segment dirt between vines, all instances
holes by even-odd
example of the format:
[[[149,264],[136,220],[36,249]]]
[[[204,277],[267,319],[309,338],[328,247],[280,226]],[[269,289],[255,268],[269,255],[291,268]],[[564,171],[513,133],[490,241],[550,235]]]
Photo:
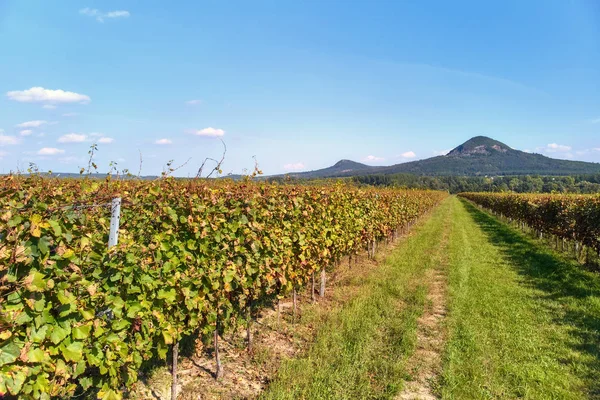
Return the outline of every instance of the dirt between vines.
[[[438,400],[437,391],[442,364],[442,355],[447,335],[446,328],[444,324],[447,312],[447,269],[448,263],[447,250],[449,233],[447,225],[440,246],[440,259],[436,268],[429,269],[426,273],[425,280],[428,284],[427,304],[423,315],[418,319],[417,334],[417,348],[406,365],[412,366],[411,379],[407,381],[403,390],[396,398],[396,400]]]
[[[246,347],[246,331],[242,328],[221,338],[219,348],[225,375],[218,381],[214,379],[215,364],[211,348],[203,348],[201,343],[196,347],[194,356],[179,358],[177,400],[216,399],[256,399],[275,376],[279,365],[283,360],[298,356],[309,347],[313,340],[317,329],[326,319],[329,314],[357,295],[364,278],[377,269],[379,263],[408,235],[404,235],[390,245],[380,245],[375,260],[369,260],[364,252],[355,260],[354,256],[350,267],[348,257],[344,257],[334,273],[328,273],[325,297],[319,299],[318,292],[320,280],[318,274],[315,278],[315,303],[311,303],[310,288],[298,294],[297,300],[298,314],[296,323],[293,323],[291,298],[282,300],[279,321],[275,307],[260,309],[256,320],[252,325],[253,344],[250,353]],[[171,375],[169,367],[163,366],[154,369],[136,384],[130,394],[131,399],[153,399],[170,400]]]

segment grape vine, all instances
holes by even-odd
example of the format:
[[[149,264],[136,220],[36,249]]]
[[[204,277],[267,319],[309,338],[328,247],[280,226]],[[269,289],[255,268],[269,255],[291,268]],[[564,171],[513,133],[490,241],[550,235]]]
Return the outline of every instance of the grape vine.
[[[82,391],[95,390],[99,399],[120,399],[124,389],[137,381],[139,365],[152,357],[166,358],[169,347],[188,334],[199,332],[207,336],[225,331],[237,323],[257,301],[286,295],[305,286],[324,268],[331,269],[342,256],[364,251],[365,244],[391,237],[396,230],[414,221],[446,196],[445,192],[365,189],[342,185],[298,186],[248,182],[161,179],[156,181],[75,179],[65,180],[36,177],[9,176],[0,178],[0,394],[9,393],[20,398],[66,398]],[[118,246],[107,248],[111,198],[123,198]]]

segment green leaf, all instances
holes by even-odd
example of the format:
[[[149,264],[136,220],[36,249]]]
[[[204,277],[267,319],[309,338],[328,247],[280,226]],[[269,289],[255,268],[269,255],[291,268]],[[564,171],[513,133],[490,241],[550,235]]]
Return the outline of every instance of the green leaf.
[[[41,237],[38,242],[38,248],[43,255],[45,255],[49,253],[50,245],[50,243],[48,239],[44,236],[45,237]]]
[[[100,390],[99,394],[101,400],[119,400],[123,399],[121,394],[116,392],[111,389],[104,391],[104,388],[101,392]]]
[[[95,316],[94,312],[90,310],[81,309],[80,312],[80,313],[85,320],[90,320],[94,318]]]
[[[138,312],[142,310],[143,306],[139,303],[132,303],[134,304],[130,304],[127,309],[127,316],[128,318],[132,318],[136,317]]]
[[[46,355],[42,349],[37,348],[35,349],[31,349],[27,354],[28,361],[34,363],[43,361],[46,357]]]
[[[174,302],[176,298],[176,293],[174,289],[171,289],[167,291],[161,289],[161,290],[158,291],[157,298],[160,299],[164,299],[168,301],[169,302]]]
[[[82,377],[79,379],[79,383],[84,391],[88,390],[93,384],[93,381],[91,377]]]
[[[224,274],[224,282],[227,283],[231,282],[236,273],[236,271],[232,270],[226,270]]]
[[[20,348],[15,343],[11,341],[0,348],[0,366],[13,363],[20,355]]]
[[[26,374],[22,371],[17,370],[13,373],[11,378],[7,377],[6,382],[6,387],[10,392],[11,394],[16,395],[20,392],[22,388],[26,378]]]
[[[31,270],[33,271],[24,279],[25,286],[29,291],[36,292],[41,292],[45,290],[46,286],[46,282],[44,279],[44,274],[41,273],[35,270]]]
[[[31,341],[35,343],[41,343],[46,337],[47,332],[49,327],[48,325],[44,325],[38,329],[33,328],[30,337]]]
[[[86,339],[90,337],[91,325],[81,325],[83,326],[74,327],[72,330],[72,337],[75,339],[82,340]]]
[[[48,223],[52,228],[56,237],[60,237],[62,234],[62,230],[58,222],[54,220],[47,220]]]
[[[74,378],[84,373],[86,369],[86,364],[84,360],[80,360],[77,364],[74,370],[73,377]]]
[[[35,301],[34,306],[35,311],[40,312],[42,312],[43,311],[46,304],[46,302],[44,298]]]
[[[112,328],[114,331],[118,331],[122,330],[126,328],[130,325],[128,321],[124,319],[121,320],[113,321]]]
[[[69,333],[69,331],[59,326],[55,325],[50,335],[50,339],[55,345],[60,343],[60,342],[66,338]]]
[[[82,358],[83,354],[83,342],[74,342],[62,349],[62,354],[66,361],[70,361],[77,362]]]

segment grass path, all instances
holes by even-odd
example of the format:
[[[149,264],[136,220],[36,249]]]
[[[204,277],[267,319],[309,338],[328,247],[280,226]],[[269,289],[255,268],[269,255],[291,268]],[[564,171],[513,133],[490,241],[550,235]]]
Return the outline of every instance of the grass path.
[[[440,392],[441,398],[456,399],[575,399],[600,398],[600,280],[599,275],[583,271],[575,262],[563,258],[534,240],[526,237],[464,201],[452,199],[456,211],[453,220],[450,248],[449,308],[448,321],[449,338],[444,358],[444,368]]]
[[[304,355],[283,363],[276,378],[262,397],[266,399],[517,399],[600,399],[600,274],[584,271],[579,265],[461,200],[452,196],[445,201],[396,248],[383,265],[364,282],[349,302],[331,314],[319,328],[314,342]]]

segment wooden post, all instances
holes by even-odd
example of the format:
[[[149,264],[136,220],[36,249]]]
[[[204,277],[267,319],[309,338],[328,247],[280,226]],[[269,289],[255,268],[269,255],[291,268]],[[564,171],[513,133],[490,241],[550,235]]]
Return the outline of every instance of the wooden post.
[[[297,322],[296,321],[297,307],[297,292],[295,287],[293,290],[293,323]]]
[[[319,294],[322,299],[325,295],[326,277],[326,275],[325,268],[322,268],[321,273],[321,281],[320,290]]]
[[[118,244],[118,234],[120,221],[121,197],[112,199],[111,208],[111,215],[110,226],[108,247],[110,248]]]
[[[313,270],[312,274],[311,285],[311,300],[314,304],[315,300],[315,274]]]
[[[252,342],[251,325],[252,319],[251,321],[252,316],[251,307],[251,301],[250,303],[247,307],[247,328],[246,326],[247,334],[247,349],[249,353],[252,349]]]
[[[172,346],[172,377],[171,394],[171,398],[172,400],[176,400],[177,396],[177,373],[178,351],[179,347],[178,345],[178,341],[176,341]]]
[[[218,334],[218,320],[217,322],[214,333],[214,347],[215,357],[216,367],[215,378],[218,380],[222,378],[223,374],[223,367],[222,367],[219,353]]]

